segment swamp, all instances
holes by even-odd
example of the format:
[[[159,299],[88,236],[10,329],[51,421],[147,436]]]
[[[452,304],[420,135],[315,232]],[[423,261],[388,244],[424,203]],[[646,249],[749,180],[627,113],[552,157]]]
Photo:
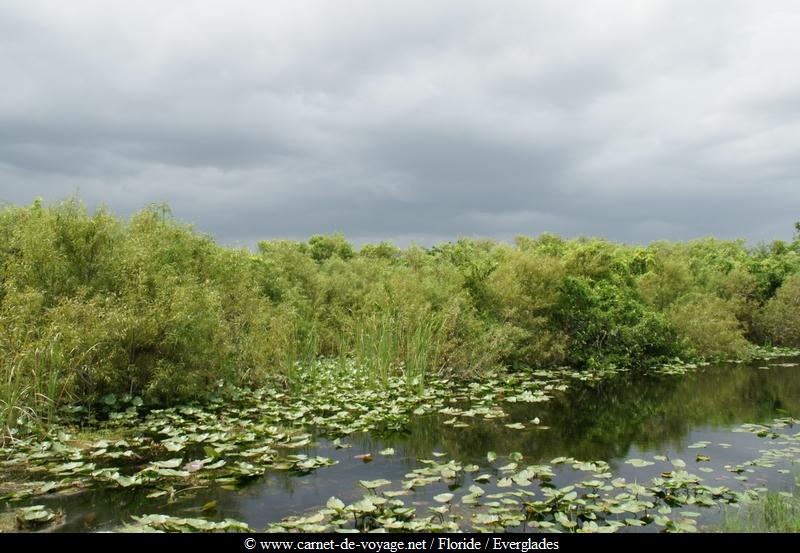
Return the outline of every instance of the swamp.
[[[125,221],[102,209],[90,214],[77,199],[50,206],[5,207],[0,220],[0,530],[50,532],[142,531],[639,532],[718,532],[773,498],[796,502],[800,432],[800,224],[794,240],[748,247],[743,241],[702,240],[633,246],[592,238],[518,237],[514,244],[468,238],[430,248],[397,248],[387,242],[355,248],[340,235],[313,236],[307,241],[260,241],[257,252],[223,247],[172,217],[167,206],[150,206]]]

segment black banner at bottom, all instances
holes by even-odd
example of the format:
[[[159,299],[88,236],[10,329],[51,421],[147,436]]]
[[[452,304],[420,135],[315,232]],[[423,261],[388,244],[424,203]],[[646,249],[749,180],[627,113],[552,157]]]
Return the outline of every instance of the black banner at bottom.
[[[788,541],[800,544],[795,535],[767,534],[662,534],[648,533],[626,534],[364,534],[84,534],[0,534],[0,551],[19,551],[23,548],[78,547],[82,550],[117,548],[129,549],[150,548],[179,548],[183,551],[193,548],[225,552],[342,552],[363,553],[452,552],[529,553],[538,551],[571,552],[600,547],[618,550],[655,546],[676,547],[686,546],[719,548],[729,546],[733,549],[779,546],[785,547]]]

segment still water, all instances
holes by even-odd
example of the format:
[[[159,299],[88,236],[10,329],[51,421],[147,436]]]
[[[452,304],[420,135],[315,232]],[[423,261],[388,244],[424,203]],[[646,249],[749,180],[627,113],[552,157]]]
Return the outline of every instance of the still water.
[[[301,476],[282,471],[269,472],[240,491],[209,488],[186,491],[169,504],[144,498],[145,492],[98,489],[68,497],[44,498],[36,501],[65,512],[64,524],[55,531],[107,531],[129,521],[132,515],[161,513],[184,517],[201,517],[202,506],[216,500],[216,509],[204,516],[214,519],[234,518],[258,530],[287,516],[300,515],[323,507],[331,495],[350,503],[364,495],[358,480],[388,479],[397,484],[434,452],[445,454],[442,458],[481,466],[478,472],[462,475],[449,485],[438,483],[423,487],[405,499],[409,504],[422,507],[431,503],[432,496],[448,491],[457,495],[465,493],[475,475],[487,473],[497,477],[500,469],[487,462],[487,452],[496,452],[500,461],[513,451],[522,453],[525,464],[549,463],[553,458],[564,456],[589,461],[602,460],[609,463],[614,476],[645,483],[663,471],[672,470],[675,458],[685,461],[687,471],[700,475],[706,484],[741,489],[766,487],[773,491],[792,490],[797,476],[791,455],[771,467],[750,466],[739,474],[729,469],[762,456],[782,440],[735,431],[742,423],[761,423],[788,416],[800,418],[800,367],[797,359],[783,359],[744,364],[711,365],[682,376],[621,376],[595,383],[576,383],[549,402],[505,406],[510,417],[500,420],[477,419],[467,428],[455,428],[442,423],[449,417],[436,415],[416,418],[405,433],[378,437],[368,434],[353,434],[344,441],[353,447],[338,449],[328,440],[313,441],[303,453],[334,458],[338,463]],[[556,467],[555,485],[563,486],[580,476],[574,471]],[[504,426],[511,420],[527,420],[538,418],[540,423],[518,431]],[[720,513],[719,508],[704,509],[700,527],[715,523]],[[638,468],[624,461],[639,457],[655,464]],[[370,452],[373,460],[367,464],[357,457]],[[394,455],[378,455],[384,448],[394,448]],[[781,432],[796,434],[798,428],[785,428]],[[481,484],[490,494],[494,485]],[[709,459],[698,460],[698,452]]]

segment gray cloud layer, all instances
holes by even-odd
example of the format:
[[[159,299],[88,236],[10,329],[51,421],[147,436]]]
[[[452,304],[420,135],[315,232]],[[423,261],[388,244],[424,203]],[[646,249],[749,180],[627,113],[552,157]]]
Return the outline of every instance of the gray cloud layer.
[[[568,235],[587,234],[634,242],[712,235],[756,239],[787,238],[800,214],[800,72],[795,70],[800,47],[800,8],[795,2],[685,1],[443,1],[431,2],[325,1],[258,2],[254,1],[0,1],[0,199],[24,204],[39,196],[54,201],[78,191],[90,207],[103,202],[122,215],[155,201],[169,201],[177,215],[226,243],[248,244],[265,237],[306,237],[312,233],[341,231],[357,241],[388,239],[429,243],[466,234],[502,238],[548,230]]]

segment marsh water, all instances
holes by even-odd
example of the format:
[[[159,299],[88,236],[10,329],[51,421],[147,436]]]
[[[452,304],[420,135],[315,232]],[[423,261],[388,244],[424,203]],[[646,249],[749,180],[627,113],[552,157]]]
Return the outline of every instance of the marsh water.
[[[353,434],[342,441],[351,447],[338,448],[328,440],[312,440],[302,453],[330,457],[338,463],[306,474],[270,471],[238,491],[211,486],[179,493],[170,501],[145,498],[146,491],[96,489],[65,497],[43,497],[34,501],[65,512],[64,521],[56,531],[96,531],[113,529],[130,520],[132,515],[158,513],[184,517],[231,518],[246,522],[251,528],[264,529],[268,523],[320,509],[332,495],[350,503],[364,494],[358,480],[387,479],[396,484],[433,455],[480,466],[480,470],[470,474],[463,473],[449,484],[439,482],[421,488],[406,498],[407,503],[424,508],[434,495],[449,491],[457,496],[466,492],[474,476],[487,472],[493,476],[490,484],[482,484],[490,493],[499,477],[499,469],[487,462],[487,452],[496,452],[499,460],[513,451],[523,454],[525,464],[549,463],[555,457],[608,461],[614,476],[642,483],[673,467],[673,460],[682,459],[688,471],[698,474],[710,486],[729,486],[733,489],[764,488],[776,491],[792,489],[797,475],[790,455],[771,466],[748,465],[782,440],[735,430],[743,423],[765,423],[781,417],[800,417],[800,367],[797,359],[782,359],[743,364],[708,365],[684,375],[634,376],[625,374],[596,382],[576,382],[547,402],[506,405],[507,419],[488,420],[477,418],[464,428],[445,424],[445,413],[415,417],[405,432],[378,436],[367,433]],[[556,467],[555,484],[564,486],[582,475]],[[721,508],[703,509],[700,526],[716,523]],[[508,428],[508,421],[535,419],[540,423],[520,429]],[[654,464],[639,468],[624,461],[641,458]],[[785,428],[783,432],[794,435],[799,429]],[[364,462],[364,454],[371,454],[372,462]],[[379,454],[390,447],[394,454]]]

